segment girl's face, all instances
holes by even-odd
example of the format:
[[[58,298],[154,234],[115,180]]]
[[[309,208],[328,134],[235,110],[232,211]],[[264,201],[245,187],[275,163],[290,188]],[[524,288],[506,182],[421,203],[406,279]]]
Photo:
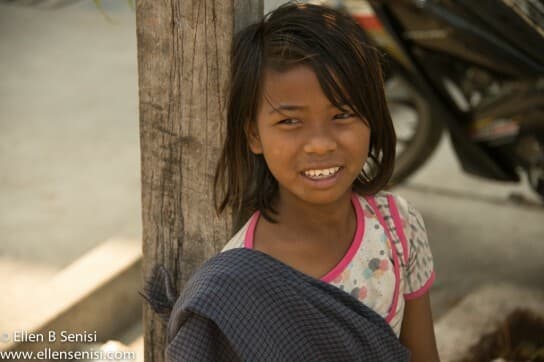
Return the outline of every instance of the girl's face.
[[[353,111],[347,105],[339,109],[332,105],[323,92],[315,74],[310,67],[302,65],[284,72],[266,71],[264,77],[263,96],[256,123],[256,129],[250,131],[249,142],[251,151],[256,154],[262,154],[271,172],[279,184],[280,200],[295,198],[310,204],[330,204],[351,193],[352,184],[362,169],[368,155],[370,131],[364,120],[354,115]]]

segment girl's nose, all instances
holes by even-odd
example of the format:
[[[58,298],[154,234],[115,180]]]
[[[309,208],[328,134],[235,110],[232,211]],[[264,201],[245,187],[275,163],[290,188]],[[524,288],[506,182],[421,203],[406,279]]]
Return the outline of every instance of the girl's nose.
[[[310,135],[304,145],[304,151],[307,153],[324,154],[335,151],[337,147],[336,142],[330,133],[325,130],[317,130]]]

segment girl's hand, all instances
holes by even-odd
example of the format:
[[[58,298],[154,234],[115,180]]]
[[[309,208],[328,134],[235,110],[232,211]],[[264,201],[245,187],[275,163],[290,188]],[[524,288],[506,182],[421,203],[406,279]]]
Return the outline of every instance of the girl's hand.
[[[439,357],[436,344],[431,310],[430,305],[429,291],[423,295],[417,298],[406,301],[400,336],[400,342],[411,351],[411,362],[432,362],[439,361]]]

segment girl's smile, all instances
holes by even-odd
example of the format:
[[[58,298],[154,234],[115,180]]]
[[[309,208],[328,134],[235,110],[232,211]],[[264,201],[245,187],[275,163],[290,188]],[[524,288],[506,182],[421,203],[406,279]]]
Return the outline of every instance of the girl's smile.
[[[308,178],[309,187],[313,187],[326,189],[334,185],[339,176],[342,171],[342,167],[336,166],[337,167],[317,168],[310,169],[301,173],[307,180]]]
[[[249,133],[249,144],[253,153],[263,155],[267,165],[279,185],[279,200],[285,201],[293,196],[300,201],[313,204],[330,204],[342,198],[349,200],[353,182],[362,169],[368,155],[370,131],[366,121],[357,116],[349,106],[335,107],[325,95],[315,73],[309,66],[301,65],[284,72],[278,72],[267,69],[264,76],[263,93],[257,119]]]

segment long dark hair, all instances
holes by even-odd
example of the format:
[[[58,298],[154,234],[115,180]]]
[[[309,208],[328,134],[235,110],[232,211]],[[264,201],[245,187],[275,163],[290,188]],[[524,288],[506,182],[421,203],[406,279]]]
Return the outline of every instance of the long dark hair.
[[[364,32],[352,18],[336,10],[318,5],[287,3],[266,15],[262,20],[243,29],[234,36],[231,52],[231,69],[227,116],[227,134],[216,170],[214,182],[214,201],[217,212],[221,213],[227,206],[232,207],[234,212],[244,211],[248,213],[259,210],[266,219],[274,222],[270,213],[276,213],[271,204],[278,191],[278,184],[268,168],[263,156],[252,154],[248,144],[248,132],[256,120],[261,101],[264,70],[286,71],[298,65],[307,65],[314,71],[327,98],[337,107],[343,104],[349,105],[360,118],[367,121],[371,131],[368,159],[360,177],[353,182],[353,190],[361,195],[373,194],[384,188],[391,177],[394,165],[396,137],[385,98],[379,52],[366,41]]]

